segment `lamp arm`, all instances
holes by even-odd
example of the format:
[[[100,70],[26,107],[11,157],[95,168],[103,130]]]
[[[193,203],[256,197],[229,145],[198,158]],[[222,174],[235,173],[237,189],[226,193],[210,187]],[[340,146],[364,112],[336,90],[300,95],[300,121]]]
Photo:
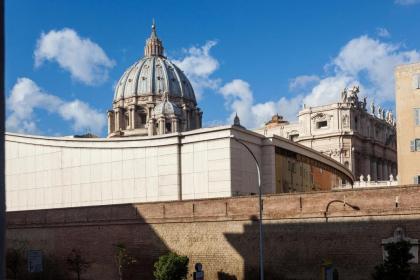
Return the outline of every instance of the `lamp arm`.
[[[261,177],[260,166],[258,161],[256,157],[250,148],[244,143],[240,140],[234,137],[231,137],[239,143],[246,148],[253,158],[255,162],[257,170],[258,176],[258,186],[261,187]]]

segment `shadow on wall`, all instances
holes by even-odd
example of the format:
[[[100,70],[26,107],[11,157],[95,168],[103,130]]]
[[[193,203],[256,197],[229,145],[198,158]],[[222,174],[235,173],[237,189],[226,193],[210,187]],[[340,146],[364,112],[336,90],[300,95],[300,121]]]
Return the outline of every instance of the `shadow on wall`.
[[[136,260],[133,264],[123,268],[123,279],[153,279],[153,264],[160,256],[168,252],[169,250],[150,225],[146,223],[135,207],[131,205],[114,205],[110,207],[88,207],[18,212],[8,212],[8,222],[7,241],[9,249],[17,239],[27,243],[27,248],[33,250],[42,250],[45,256],[54,257],[62,268],[67,268],[66,259],[73,249],[81,250],[82,257],[91,264],[83,275],[82,279],[98,279],[109,280],[119,279],[116,261],[116,244],[124,244],[127,250],[127,254]],[[27,267],[25,262],[24,269]]]
[[[376,265],[382,262],[382,250],[381,243],[383,239],[393,236],[395,228],[400,227],[404,228],[408,237],[420,239],[420,219],[406,220],[368,221],[346,222],[302,222],[284,221],[280,224],[276,221],[266,221],[263,228],[264,234],[264,267],[266,279],[330,279],[328,278],[319,278],[325,273],[337,271],[340,279],[369,279]],[[258,241],[259,233],[258,221],[256,217],[251,217],[251,223],[244,225],[244,230],[242,234],[232,233],[224,233],[228,241],[242,257],[244,261],[244,280],[250,280],[259,279],[259,245]],[[412,264],[411,268],[415,279],[420,279],[420,264]]]
[[[128,254],[137,260],[125,270],[123,279],[153,279],[153,263],[162,255],[173,249],[179,254],[186,255],[190,258],[190,276],[194,262],[201,262],[207,279],[254,280],[259,278],[258,246],[258,218],[252,215],[257,212],[256,199],[250,197],[224,200],[212,200],[116,205],[14,212],[8,212],[8,226],[7,235],[9,248],[13,240],[28,241],[28,248],[43,250],[46,255],[52,255],[61,262],[62,267],[66,266],[66,258],[73,249],[78,249],[91,264],[81,279],[94,279],[113,280],[118,279],[117,267],[115,261],[115,244],[121,243],[125,245]],[[264,222],[265,279],[320,279],[321,269],[338,270],[339,279],[369,279],[374,267],[382,261],[381,240],[392,237],[397,226],[404,229],[406,238],[420,239],[420,220],[413,215],[404,218],[403,213],[418,213],[419,208],[395,210],[392,215],[376,219],[367,219],[378,212],[364,212],[355,217],[337,218],[338,214],[326,220],[316,210],[319,204],[309,204],[307,212],[299,212],[299,196],[277,196],[266,199],[265,213],[268,218]],[[345,211],[341,210],[342,205],[334,204],[329,211],[338,211],[345,216],[353,215],[353,210]],[[288,205],[288,216],[281,212],[280,205]],[[411,269],[420,275],[420,264],[414,264]],[[323,199],[327,194],[317,195],[315,199]],[[292,198],[294,204],[284,201]],[[375,200],[370,200],[366,203],[372,204]],[[297,209],[290,207],[296,205]]]
[[[222,272],[224,271],[219,271],[217,274],[218,280],[237,280],[237,277],[234,275],[228,273]]]

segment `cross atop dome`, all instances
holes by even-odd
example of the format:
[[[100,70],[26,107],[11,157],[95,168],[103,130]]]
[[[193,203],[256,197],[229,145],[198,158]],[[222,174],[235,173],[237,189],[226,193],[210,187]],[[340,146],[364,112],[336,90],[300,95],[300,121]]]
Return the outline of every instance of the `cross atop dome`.
[[[155,21],[153,18],[152,23],[152,27],[151,25],[152,29],[152,32],[150,38],[157,38],[156,32],[156,28]]]
[[[144,50],[144,54],[146,57],[157,56],[163,57],[164,48],[162,43],[157,36],[156,29],[155,21],[153,18],[152,25],[152,31],[150,36],[146,41],[145,49]]]

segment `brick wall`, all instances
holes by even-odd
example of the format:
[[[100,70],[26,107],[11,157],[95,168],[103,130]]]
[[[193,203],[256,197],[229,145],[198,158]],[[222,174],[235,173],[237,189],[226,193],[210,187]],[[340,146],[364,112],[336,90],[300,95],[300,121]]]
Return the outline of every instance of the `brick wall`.
[[[117,279],[113,245],[122,241],[139,261],[127,272],[127,279],[152,279],[153,262],[161,255],[169,250],[190,256],[190,272],[195,262],[203,263],[206,279],[236,279],[222,278],[222,274],[242,279],[257,279],[258,267],[258,197],[238,197],[234,198],[117,205],[13,212],[9,212],[7,236],[10,245],[13,240],[26,240],[31,249],[40,249],[64,260],[73,248],[80,248],[84,256],[93,263],[85,275],[85,279]],[[331,261],[338,270],[341,279],[368,279],[375,265],[382,261],[381,239],[391,237],[396,226],[402,227],[408,237],[420,239],[420,186],[402,186],[390,188],[362,189],[299,194],[269,195],[264,197],[264,218],[266,278],[271,279],[319,279],[321,263],[325,260]],[[333,200],[342,200],[359,207],[357,211],[339,202],[331,204],[325,217],[326,206]],[[420,264],[412,266],[420,275]],[[399,203],[397,208],[395,203],[397,195]]]

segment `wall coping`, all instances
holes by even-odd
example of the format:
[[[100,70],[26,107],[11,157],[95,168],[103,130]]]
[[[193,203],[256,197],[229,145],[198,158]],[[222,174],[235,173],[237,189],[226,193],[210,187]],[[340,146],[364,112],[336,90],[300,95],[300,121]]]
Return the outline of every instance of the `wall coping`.
[[[103,224],[140,223],[171,223],[188,222],[248,220],[257,220],[258,212],[258,196],[240,196],[242,197],[219,198],[176,201],[106,205],[20,211],[13,211],[7,212],[8,222],[8,228],[62,226]],[[362,219],[368,217],[393,217],[420,218],[420,185],[409,185],[405,186],[327,191],[322,192],[264,195],[264,220],[276,220],[283,219],[288,220],[327,219]],[[336,200],[344,200],[348,203],[360,207],[359,212],[344,206],[341,202],[331,204],[326,214],[326,207],[329,203]],[[395,204],[397,199],[399,205]]]

